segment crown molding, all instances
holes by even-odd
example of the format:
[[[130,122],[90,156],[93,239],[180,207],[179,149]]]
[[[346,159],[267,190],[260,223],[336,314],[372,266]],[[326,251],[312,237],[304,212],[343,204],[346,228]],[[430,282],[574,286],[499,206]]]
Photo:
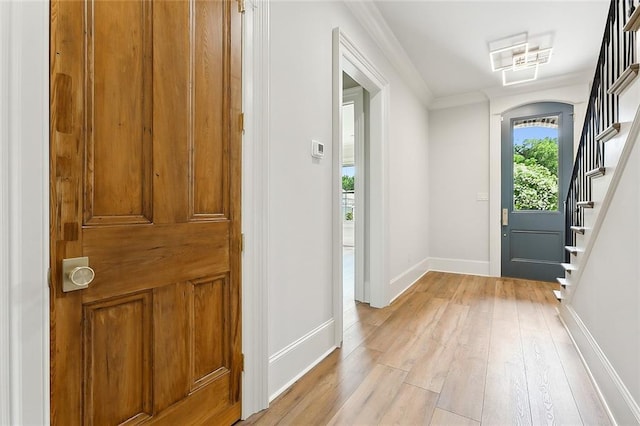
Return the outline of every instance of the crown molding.
[[[344,0],[344,3],[376,43],[392,65],[395,67],[403,79],[425,106],[429,106],[434,97],[432,93],[422,78],[415,66],[376,6],[373,2],[367,1],[354,1]]]
[[[590,87],[593,74],[589,71],[584,71],[563,75],[563,76],[544,79],[539,80],[514,86],[497,86],[477,91],[440,97],[433,99],[428,106],[428,110],[433,110],[444,109],[467,105],[484,102],[506,97],[522,95],[534,92],[539,92],[556,88],[580,85],[584,85]]]
[[[467,105],[485,102],[489,100],[488,96],[484,93],[480,91],[471,92],[436,98],[429,105],[429,110],[433,110],[444,109]]]
[[[499,86],[481,90],[490,100],[503,97],[543,91],[560,87],[572,86],[582,84],[591,86],[593,71],[583,71],[545,79],[541,79],[528,83],[524,83],[519,85],[509,86]]]

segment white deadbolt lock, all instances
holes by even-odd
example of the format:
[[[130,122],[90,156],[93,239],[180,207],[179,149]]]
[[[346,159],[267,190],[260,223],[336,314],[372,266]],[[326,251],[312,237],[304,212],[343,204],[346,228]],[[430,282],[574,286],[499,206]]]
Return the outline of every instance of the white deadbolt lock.
[[[77,258],[63,259],[62,265],[63,281],[63,292],[68,292],[83,289],[88,287],[95,277],[95,273],[93,269],[89,267],[89,261],[88,257],[81,257]]]

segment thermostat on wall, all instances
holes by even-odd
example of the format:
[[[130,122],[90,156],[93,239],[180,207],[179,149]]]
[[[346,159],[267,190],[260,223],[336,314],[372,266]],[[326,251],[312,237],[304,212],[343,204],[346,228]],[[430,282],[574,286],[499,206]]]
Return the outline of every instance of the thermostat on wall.
[[[312,140],[312,151],[311,155],[316,158],[322,159],[324,156],[324,144],[318,141],[314,140]]]

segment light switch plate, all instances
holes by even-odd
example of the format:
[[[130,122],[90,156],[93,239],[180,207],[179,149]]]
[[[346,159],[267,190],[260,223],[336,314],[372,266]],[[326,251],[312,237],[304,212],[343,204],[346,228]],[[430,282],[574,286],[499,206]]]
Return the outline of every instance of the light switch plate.
[[[324,143],[314,140],[312,140],[312,150],[311,155],[315,158],[321,159],[324,158],[324,147],[325,149]]]

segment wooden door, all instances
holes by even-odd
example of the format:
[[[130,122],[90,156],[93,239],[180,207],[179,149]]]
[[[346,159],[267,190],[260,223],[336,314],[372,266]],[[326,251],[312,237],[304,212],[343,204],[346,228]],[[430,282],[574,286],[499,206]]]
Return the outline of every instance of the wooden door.
[[[240,380],[242,367],[240,309],[241,16],[237,3],[230,0],[197,1],[97,0],[73,1],[51,0],[51,416],[57,425],[144,423],[167,424],[233,424],[240,416]],[[62,259],[87,256],[96,278],[85,290],[62,292]]]

